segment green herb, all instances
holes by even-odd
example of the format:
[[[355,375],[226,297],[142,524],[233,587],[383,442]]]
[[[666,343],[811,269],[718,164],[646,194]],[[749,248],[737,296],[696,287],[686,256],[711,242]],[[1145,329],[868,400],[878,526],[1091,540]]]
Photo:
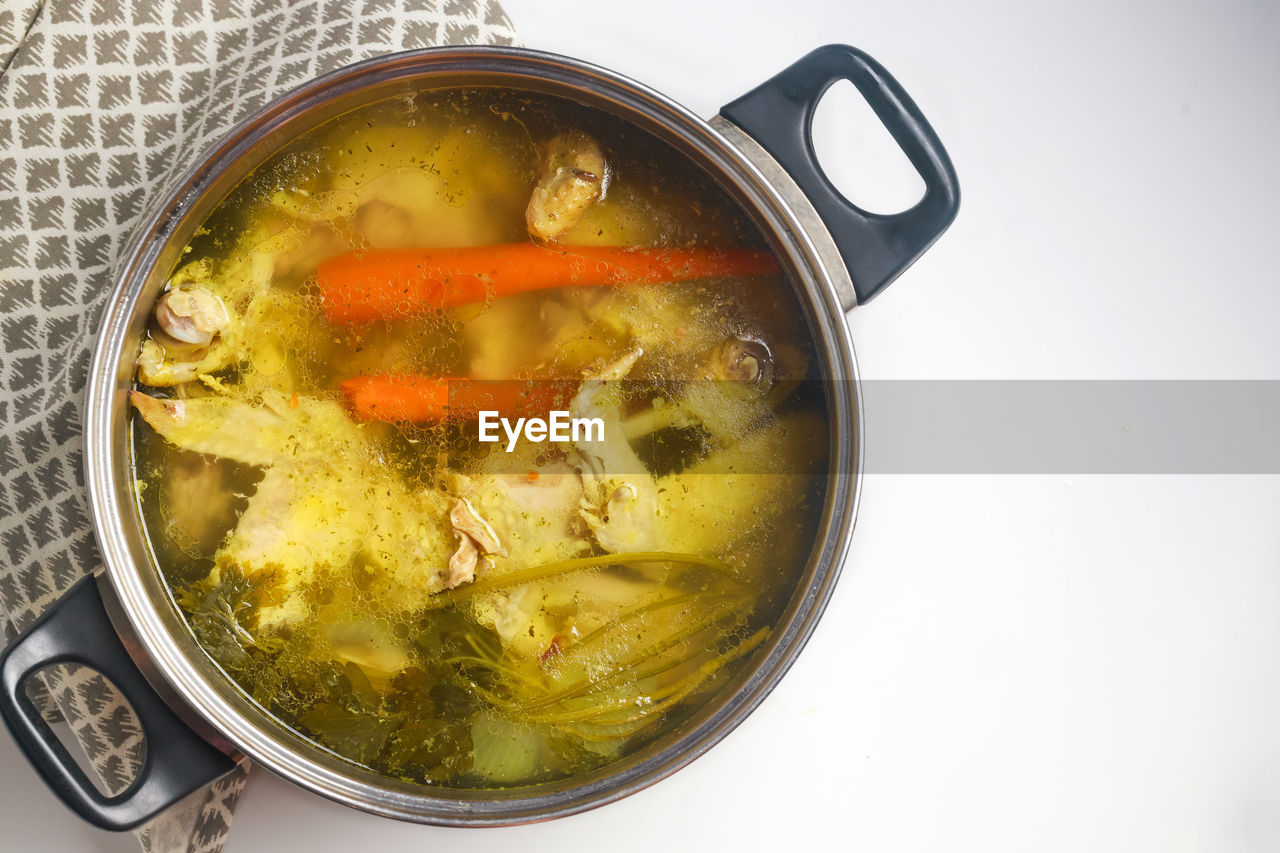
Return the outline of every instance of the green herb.
[[[256,609],[263,593],[263,583],[256,577],[246,577],[237,566],[225,565],[204,579],[187,585],[179,592],[178,603],[187,614],[194,634],[205,650],[222,665],[232,670],[243,670],[251,664],[251,652],[255,650],[268,654],[279,651],[281,644],[278,639],[257,637],[252,629]]]
[[[389,736],[400,725],[401,719],[399,715],[386,715],[365,710],[353,710],[336,703],[320,703],[299,716],[299,722],[322,743],[345,757],[363,764],[368,764],[381,752]]]
[[[358,664],[349,661],[345,664],[343,671],[354,694],[365,707],[375,708],[381,705],[381,697],[364,671]]]
[[[436,718],[407,723],[393,735],[383,763],[393,773],[424,781],[446,782],[471,770],[473,759],[473,747],[469,720],[450,724]]]

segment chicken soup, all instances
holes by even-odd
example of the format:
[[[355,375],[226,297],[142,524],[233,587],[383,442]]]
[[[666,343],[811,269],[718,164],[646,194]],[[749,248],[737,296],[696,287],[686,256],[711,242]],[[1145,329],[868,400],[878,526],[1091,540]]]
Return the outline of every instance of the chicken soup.
[[[138,503],[156,563],[201,648],[262,708],[320,747],[391,777],[452,788],[502,787],[558,779],[606,766],[674,728],[717,693],[767,637],[809,556],[826,491],[827,419],[810,331],[788,279],[748,218],[724,191],[678,153],[635,127],[576,103],[511,90],[450,88],[380,102],[334,119],[278,152],[221,202],[173,268],[138,356],[132,425]]]

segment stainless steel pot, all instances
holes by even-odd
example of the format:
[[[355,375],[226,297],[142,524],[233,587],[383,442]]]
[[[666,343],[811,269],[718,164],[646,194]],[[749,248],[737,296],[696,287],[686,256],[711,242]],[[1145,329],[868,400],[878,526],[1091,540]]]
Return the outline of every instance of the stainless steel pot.
[[[861,481],[862,434],[857,368],[844,314],[877,293],[920,255],[952,221],[958,206],[958,185],[946,153],[913,102],[879,64],[853,48],[835,45],[818,49],[705,122],[642,84],[583,62],[533,51],[499,48],[437,48],[376,58],[321,77],[280,98],[235,128],[187,173],[136,236],[105,310],[88,382],[85,426],[87,491],[105,569],[77,585],[0,657],[0,712],[27,756],[62,799],[93,823],[116,830],[135,826],[247,758],[302,786],[344,804],[390,817],[446,825],[503,825],[563,816],[619,799],[675,771],[716,744],[759,704],[795,660],[829,599],[852,533]],[[372,100],[444,86],[499,86],[563,96],[611,112],[666,141],[717,179],[751,215],[787,269],[809,319],[821,356],[832,426],[827,496],[812,555],[777,628],[716,702],[640,752],[595,773],[558,782],[494,791],[436,789],[393,780],[349,762],[301,738],[253,703],[197,646],[157,571],[142,532],[132,492],[126,396],[150,307],[192,232],[235,184],[284,144],[329,118]],[[95,668],[115,682],[133,706],[147,737],[147,755],[135,782],[117,797],[101,795],[40,719],[22,686],[42,666],[73,661]],[[854,207],[831,186],[816,162],[808,128],[822,92],[840,78],[855,83],[925,180],[926,195],[914,208],[893,216],[874,215]]]

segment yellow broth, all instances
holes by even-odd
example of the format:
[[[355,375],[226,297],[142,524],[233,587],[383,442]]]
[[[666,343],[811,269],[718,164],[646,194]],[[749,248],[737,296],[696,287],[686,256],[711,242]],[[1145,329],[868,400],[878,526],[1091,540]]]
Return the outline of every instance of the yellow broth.
[[[132,430],[140,511],[158,566],[201,646],[251,698],[302,736],[352,761],[393,777],[450,787],[501,787],[569,777],[619,760],[674,727],[717,694],[766,638],[807,559],[825,492],[826,416],[813,346],[801,309],[784,274],[731,275],[489,294],[479,303],[387,313],[373,323],[337,323],[327,314],[319,264],[350,253],[363,260],[382,250],[529,243],[526,207],[548,169],[547,142],[568,131],[595,139],[607,164],[607,188],[547,246],[767,248],[750,221],[715,183],[666,145],[609,115],[569,102],[515,91],[436,90],[377,103],[339,117],[278,152],[217,207],[174,269],[171,290],[214,294],[228,316],[208,346],[180,346],[157,320],[143,352]],[[566,386],[574,408],[601,415],[610,437],[598,445],[525,442],[514,449],[478,441],[474,419],[364,420],[344,384],[356,377],[409,375]]]

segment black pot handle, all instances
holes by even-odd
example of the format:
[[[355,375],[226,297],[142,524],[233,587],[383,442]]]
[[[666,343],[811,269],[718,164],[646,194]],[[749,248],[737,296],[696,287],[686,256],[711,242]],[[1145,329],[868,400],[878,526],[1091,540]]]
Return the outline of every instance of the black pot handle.
[[[0,713],[24,754],[60,799],[79,815],[99,827],[116,831],[133,828],[234,768],[235,762],[196,734],[157,695],[134,664],[110,622],[94,579],[89,576],[79,581],[36,622],[21,634],[0,656]],[[57,663],[77,663],[91,667],[112,681],[133,707],[146,737],[145,757],[135,779],[125,791],[110,797],[101,794],[42,718],[24,689],[24,682],[38,670]]]
[[[850,273],[859,304],[870,300],[915,261],[951,224],[959,207],[959,191],[956,173],[944,148],[920,110],[893,77],[873,59],[851,46],[835,44],[818,48],[760,86],[721,108],[721,115],[747,132],[790,173],[827,225]],[[850,81],[868,102],[924,180],[927,192],[915,206],[898,214],[883,215],[866,212],[844,198],[826,177],[817,161],[812,143],[811,124],[819,99],[832,84],[841,79]]]

